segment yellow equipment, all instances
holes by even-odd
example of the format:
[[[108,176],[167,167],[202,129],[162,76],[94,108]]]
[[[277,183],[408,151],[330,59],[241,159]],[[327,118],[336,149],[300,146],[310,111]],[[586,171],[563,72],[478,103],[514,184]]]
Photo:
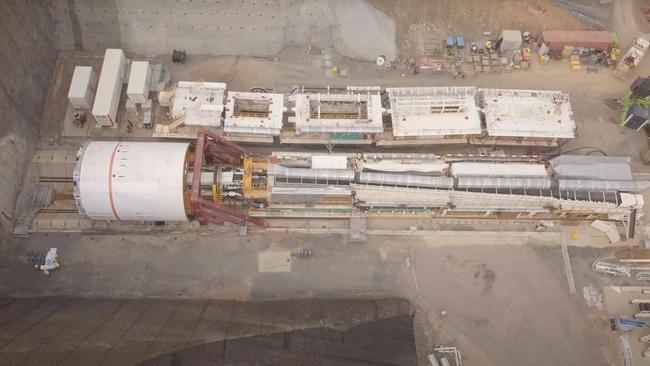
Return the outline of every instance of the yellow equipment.
[[[244,197],[250,199],[266,199],[267,195],[267,188],[265,183],[253,184],[253,174],[256,172],[264,172],[268,170],[268,161],[256,161],[252,156],[243,156],[243,163],[244,172],[243,179],[243,189]]]

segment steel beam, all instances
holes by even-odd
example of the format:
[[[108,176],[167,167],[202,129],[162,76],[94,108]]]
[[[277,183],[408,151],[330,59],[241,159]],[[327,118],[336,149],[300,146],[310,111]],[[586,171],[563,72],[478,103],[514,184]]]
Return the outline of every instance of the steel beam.
[[[200,130],[198,134],[197,141],[195,147],[195,155],[193,165],[193,176],[200,177],[204,160],[229,164],[234,166],[238,166],[245,151],[242,147],[229,141],[222,137],[207,131]],[[202,198],[200,192],[200,179],[193,179],[191,188],[190,199],[195,217],[202,226],[210,223],[217,224],[221,224],[227,222],[238,224],[245,222],[251,223],[264,228],[267,224],[261,219],[252,217],[206,199]]]

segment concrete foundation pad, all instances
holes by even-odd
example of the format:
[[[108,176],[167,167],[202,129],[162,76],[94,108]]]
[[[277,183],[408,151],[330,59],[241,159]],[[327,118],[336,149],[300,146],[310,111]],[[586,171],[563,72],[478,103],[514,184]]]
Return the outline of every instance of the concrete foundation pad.
[[[258,271],[262,273],[267,272],[291,272],[291,257],[289,253],[285,252],[264,252],[259,254],[259,258]]]

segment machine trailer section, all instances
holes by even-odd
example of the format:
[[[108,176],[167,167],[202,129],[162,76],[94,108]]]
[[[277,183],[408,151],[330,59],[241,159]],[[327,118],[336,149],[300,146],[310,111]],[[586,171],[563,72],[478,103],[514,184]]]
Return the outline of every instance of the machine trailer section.
[[[277,152],[266,155],[251,155],[237,145],[211,133],[201,132],[195,143],[95,141],[86,143],[80,150],[74,172],[75,196],[79,211],[84,217],[94,220],[121,221],[184,221],[195,219],[203,224],[224,222],[264,224],[258,217],[356,217],[423,213],[430,216],[488,217],[492,215],[541,219],[627,219],[644,206],[641,193],[650,187],[650,182],[637,180],[625,173],[630,171],[629,160],[621,157],[580,156],[577,160],[561,156],[548,160],[526,157],[478,157],[457,159],[429,154],[405,153],[395,154],[371,153],[329,154],[325,153]],[[602,173],[602,166],[607,166],[610,172]]]

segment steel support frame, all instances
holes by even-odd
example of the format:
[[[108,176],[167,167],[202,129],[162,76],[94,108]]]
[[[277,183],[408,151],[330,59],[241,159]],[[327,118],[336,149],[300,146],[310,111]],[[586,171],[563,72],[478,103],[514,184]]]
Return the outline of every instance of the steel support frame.
[[[240,146],[227,140],[223,137],[205,130],[200,130],[196,141],[195,150],[195,155],[193,165],[193,173],[194,177],[200,177],[204,161],[207,164],[219,163],[234,166],[240,165],[242,155],[245,154],[245,150]],[[249,216],[227,207],[225,207],[210,200],[202,198],[200,192],[200,179],[193,179],[191,188],[190,199],[192,206],[194,216],[201,225],[205,225],[210,223],[217,224],[222,224],[226,222],[240,225],[244,223],[250,223],[264,228],[267,224],[261,219]]]

